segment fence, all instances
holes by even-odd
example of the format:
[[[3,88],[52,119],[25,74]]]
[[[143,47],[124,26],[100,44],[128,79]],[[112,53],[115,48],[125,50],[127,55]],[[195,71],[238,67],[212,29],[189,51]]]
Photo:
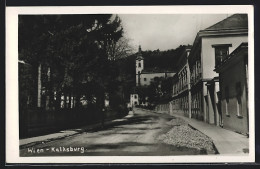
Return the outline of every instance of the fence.
[[[169,103],[165,103],[167,104],[160,104],[155,107],[155,111],[157,111],[159,113],[169,113],[170,111],[169,107]]]
[[[116,111],[111,109],[106,111],[102,117],[102,114],[97,108],[93,107],[92,108],[70,109],[50,110],[46,110],[38,108],[27,110],[20,111],[20,127],[19,125],[20,133],[20,138],[35,136],[59,131],[65,129],[74,128],[94,124],[101,123],[102,119],[103,118],[108,119],[115,119],[123,116],[127,114],[127,112],[123,110],[120,114]]]

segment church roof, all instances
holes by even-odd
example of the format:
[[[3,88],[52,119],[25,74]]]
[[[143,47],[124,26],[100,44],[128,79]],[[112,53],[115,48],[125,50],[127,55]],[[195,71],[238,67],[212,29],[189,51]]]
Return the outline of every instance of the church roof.
[[[169,69],[164,69],[157,67],[153,67],[155,68],[145,68],[142,72],[143,74],[147,74],[160,73],[174,73],[177,71]]]

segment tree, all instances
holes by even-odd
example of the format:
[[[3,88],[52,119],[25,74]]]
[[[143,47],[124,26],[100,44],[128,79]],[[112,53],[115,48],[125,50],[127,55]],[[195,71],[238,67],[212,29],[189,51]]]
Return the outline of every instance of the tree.
[[[19,16],[19,59],[27,62],[34,66],[35,77],[38,77],[37,69],[40,64],[47,67],[50,67],[51,75],[51,82],[50,91],[55,90],[57,93],[58,99],[62,92],[66,95],[76,95],[78,101],[79,99],[83,88],[95,86],[89,84],[100,84],[98,89],[95,87],[91,89],[98,95],[102,95],[99,88],[105,89],[111,77],[115,78],[113,74],[111,74],[107,70],[111,68],[108,61],[109,55],[109,47],[116,43],[122,36],[123,30],[120,19],[116,15],[115,19],[111,19],[112,15],[39,15],[36,16],[31,15],[27,16]]]
[[[118,41],[118,42],[112,45],[110,49],[112,51],[108,54],[110,54],[109,59],[112,60],[122,59],[123,58],[128,57],[128,56],[133,54],[134,48],[130,45],[130,41],[129,39],[125,37],[121,37]]]

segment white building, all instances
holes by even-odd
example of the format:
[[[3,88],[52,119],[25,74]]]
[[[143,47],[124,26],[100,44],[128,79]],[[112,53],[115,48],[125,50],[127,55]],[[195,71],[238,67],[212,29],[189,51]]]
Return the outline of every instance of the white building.
[[[227,56],[235,50],[240,44],[244,42],[248,42],[248,18],[247,14],[235,14],[217,23],[206,29],[202,30],[198,32],[193,44],[188,60],[189,60],[189,64],[191,76],[191,96],[192,100],[191,107],[191,114],[192,118],[196,118],[204,121],[208,123],[217,125],[222,127],[222,113],[219,104],[220,97],[219,82],[219,74],[215,70],[215,66],[220,62]]]
[[[133,107],[137,105],[139,105],[139,99],[138,94],[131,94],[130,97],[130,106]]]

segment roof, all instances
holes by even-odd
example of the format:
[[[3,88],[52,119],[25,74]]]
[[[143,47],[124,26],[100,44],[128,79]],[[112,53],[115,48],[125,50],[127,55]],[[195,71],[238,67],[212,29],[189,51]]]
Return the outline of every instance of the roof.
[[[211,26],[205,29],[206,30],[215,30],[226,29],[243,28],[248,28],[248,15],[246,14],[235,14],[231,16]]]
[[[145,68],[142,72],[142,74],[146,74],[159,73],[176,73],[176,71],[167,69],[163,69],[156,67],[152,68]]]
[[[218,36],[243,35],[247,35],[248,33],[248,15],[246,14],[235,14],[203,30],[201,30],[198,32],[191,49],[189,57],[189,61],[190,63],[190,58],[192,58],[194,53],[198,47],[198,46],[200,43],[201,37],[208,36]]]
[[[239,54],[241,51],[246,49],[247,51],[248,47],[248,42],[244,42],[242,43],[225,59],[228,59],[233,57]]]

